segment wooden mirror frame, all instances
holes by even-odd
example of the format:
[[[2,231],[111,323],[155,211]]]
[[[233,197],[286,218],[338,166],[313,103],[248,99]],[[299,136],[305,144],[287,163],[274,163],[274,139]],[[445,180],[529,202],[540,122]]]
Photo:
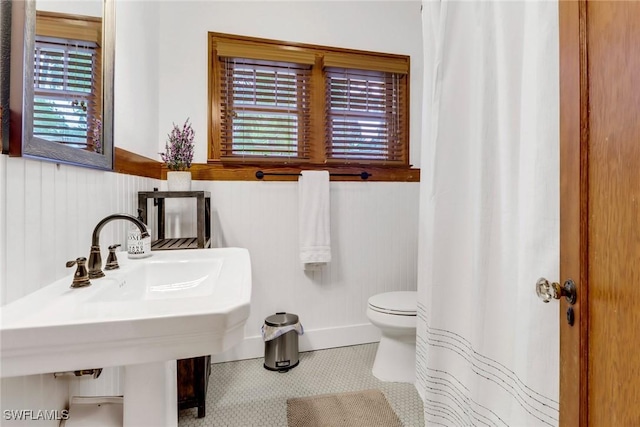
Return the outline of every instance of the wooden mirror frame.
[[[36,16],[36,0],[25,0],[20,2],[11,2],[11,43],[10,96],[9,100],[10,118],[10,128],[8,154],[12,156],[21,156],[105,170],[112,170],[114,162],[114,147],[113,128],[115,36],[115,0],[103,0],[103,38],[102,55],[103,101],[102,114],[103,150],[102,154],[65,146],[62,144],[33,137],[33,101],[34,97],[33,74]]]
[[[9,153],[9,92],[10,88],[9,75],[9,67],[11,55],[11,12],[12,2],[0,0],[0,142],[3,155]]]

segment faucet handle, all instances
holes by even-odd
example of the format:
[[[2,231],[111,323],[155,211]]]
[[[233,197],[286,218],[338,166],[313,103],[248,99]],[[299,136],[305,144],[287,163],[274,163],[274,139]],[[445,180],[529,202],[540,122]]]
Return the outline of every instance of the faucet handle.
[[[70,287],[73,288],[77,288],[89,286],[92,284],[89,280],[87,268],[86,264],[87,260],[85,257],[80,257],[75,260],[69,261],[66,263],[66,267],[69,268],[77,264],[77,268],[74,274],[72,283]]]
[[[120,247],[122,245],[118,244],[115,244],[108,247],[109,251],[109,254],[106,262],[105,269],[106,270],[112,270],[119,269],[119,266],[116,253],[116,248]]]

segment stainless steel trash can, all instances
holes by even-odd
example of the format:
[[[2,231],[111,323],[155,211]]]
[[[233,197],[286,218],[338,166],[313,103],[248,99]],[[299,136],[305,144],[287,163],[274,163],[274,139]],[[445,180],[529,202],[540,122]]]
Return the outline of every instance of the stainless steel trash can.
[[[269,370],[275,371],[286,372],[299,364],[298,333],[296,330],[289,330],[283,334],[265,342],[265,358],[264,367]],[[284,328],[284,327],[297,324],[299,319],[297,315],[283,312],[279,312],[274,315],[268,316],[265,320],[265,326],[273,328]]]

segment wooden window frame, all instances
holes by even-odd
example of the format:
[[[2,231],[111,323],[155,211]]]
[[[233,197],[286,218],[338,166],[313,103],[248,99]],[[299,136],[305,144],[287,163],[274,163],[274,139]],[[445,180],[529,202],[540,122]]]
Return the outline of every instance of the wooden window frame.
[[[225,175],[236,173],[238,179],[249,179],[255,170],[273,171],[284,170],[295,172],[305,169],[319,169],[343,171],[376,170],[381,181],[416,181],[419,177],[419,170],[410,168],[409,159],[409,82],[410,56],[288,42],[210,32],[208,32],[208,111],[209,115],[208,132],[208,175],[213,175],[215,170],[224,170]],[[311,92],[312,99],[311,118],[312,134],[308,159],[253,158],[230,162],[221,158],[221,133],[222,129],[220,84],[221,84],[221,56],[229,57],[234,55],[244,58],[291,62],[312,63]],[[326,90],[325,67],[378,71],[402,74],[404,89],[401,108],[403,112],[402,131],[402,155],[400,161],[391,162],[387,161],[351,159],[328,159],[326,152],[325,127],[326,113],[325,96]]]

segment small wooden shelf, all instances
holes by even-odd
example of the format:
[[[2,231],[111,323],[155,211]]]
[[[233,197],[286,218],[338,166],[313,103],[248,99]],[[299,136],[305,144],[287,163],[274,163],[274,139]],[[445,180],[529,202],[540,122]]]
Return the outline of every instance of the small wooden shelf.
[[[211,224],[210,201],[210,192],[206,191],[181,191],[179,192],[167,191],[138,192],[138,206],[141,211],[141,215],[143,222],[147,223],[147,203],[148,199],[154,199],[157,203],[158,211],[157,216],[157,224],[158,232],[157,240],[152,242],[152,250],[166,250],[207,248],[211,247]],[[165,238],[165,198],[196,198],[197,207],[197,237],[171,238]]]
[[[202,418],[206,416],[206,396],[211,368],[211,355],[187,359],[181,359],[177,361],[177,391],[178,409],[181,410],[197,407],[197,418]]]
[[[198,237],[189,237],[187,238],[180,238],[160,239],[152,242],[151,250],[165,250],[188,249],[198,249]],[[204,246],[206,248],[210,247],[211,245],[210,239],[205,241]]]

